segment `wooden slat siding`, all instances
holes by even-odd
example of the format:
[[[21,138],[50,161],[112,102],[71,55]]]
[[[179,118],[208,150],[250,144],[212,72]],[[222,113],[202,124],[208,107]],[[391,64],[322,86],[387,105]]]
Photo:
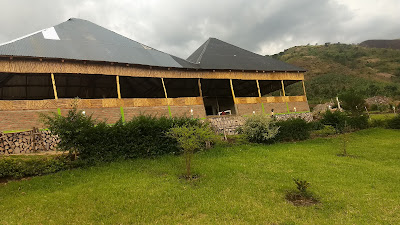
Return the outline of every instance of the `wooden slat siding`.
[[[203,105],[203,99],[200,97],[184,97],[182,98],[168,98],[168,100],[165,98],[133,98],[119,99],[115,98],[107,99],[62,99],[54,100],[56,99],[40,100],[0,100],[0,110],[3,111],[33,110],[58,109],[56,108],[68,109],[72,108],[72,103],[77,100],[78,108],[102,108],[125,107],[138,107],[161,106],[167,106],[169,102],[170,106],[180,106],[199,105]]]
[[[140,68],[132,66],[127,67],[125,64],[116,64],[112,65],[109,63],[92,63],[88,62],[85,64],[79,61],[66,61],[63,63],[56,61],[40,61],[36,59],[28,60],[19,60],[14,58],[13,60],[0,59],[0,73],[51,73],[55,74],[60,73],[89,74],[98,74],[120,76],[142,77],[175,78],[191,78],[214,79],[231,79],[254,80],[304,80],[304,73],[300,72],[268,72],[262,73],[258,72],[233,72],[221,71],[211,72],[207,71],[175,70],[172,68],[171,70],[151,69]]]
[[[236,100],[236,104],[248,104],[261,103],[261,99],[258,97],[237,97]]]

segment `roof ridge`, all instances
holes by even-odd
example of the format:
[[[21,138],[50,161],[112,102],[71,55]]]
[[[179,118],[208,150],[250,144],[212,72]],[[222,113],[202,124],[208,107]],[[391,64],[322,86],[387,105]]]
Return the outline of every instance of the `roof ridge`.
[[[196,60],[196,64],[200,64],[200,62],[204,54],[205,50],[206,50],[211,38],[209,38],[206,42],[202,51],[200,55],[199,54],[199,58]]]

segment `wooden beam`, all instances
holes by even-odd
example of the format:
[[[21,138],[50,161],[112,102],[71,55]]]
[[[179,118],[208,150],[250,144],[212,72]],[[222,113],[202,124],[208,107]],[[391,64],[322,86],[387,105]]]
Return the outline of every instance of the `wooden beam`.
[[[230,85],[233,98],[235,105],[236,103],[236,99],[234,91],[232,79],[230,79]]]
[[[302,79],[302,83],[304,94],[304,96],[306,96],[306,92],[304,79],[303,81]]]
[[[258,93],[259,97],[262,97],[261,94],[259,83],[259,82],[260,81],[256,80],[257,87],[258,89]]]
[[[161,78],[162,83],[164,91],[165,97],[167,100],[168,98],[167,92],[163,78]]]
[[[59,61],[44,60],[42,61],[25,59],[23,60],[14,58],[13,60],[5,60],[0,58],[0,73],[27,73],[32,74],[37,73],[78,74],[98,74],[119,76],[169,78],[191,78],[214,79],[231,79],[254,80],[304,80],[304,74],[296,72],[271,72],[259,73],[247,71],[242,72],[240,71],[219,71],[217,70],[214,72],[198,70],[181,70],[170,68],[170,70],[164,69],[155,69],[141,68],[133,65],[128,67],[124,64],[111,66],[110,64],[89,62],[85,64],[80,61],[66,61],[62,63]]]
[[[55,74],[51,73],[52,84],[54,93],[55,99],[58,100],[58,97],[56,85],[54,75]]]
[[[283,92],[283,96],[286,96],[285,92],[284,83],[284,82],[285,81],[281,80],[282,90]]]
[[[116,81],[117,89],[118,99],[121,99],[121,95],[120,86],[119,76],[116,76]]]
[[[198,82],[198,84],[200,97],[204,97],[203,96],[201,85],[201,81],[199,77]]]

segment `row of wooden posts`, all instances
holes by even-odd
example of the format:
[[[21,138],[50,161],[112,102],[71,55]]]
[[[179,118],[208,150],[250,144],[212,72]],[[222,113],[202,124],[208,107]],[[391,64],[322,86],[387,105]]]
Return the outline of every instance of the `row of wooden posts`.
[[[51,73],[52,84],[55,98],[56,100],[58,99],[58,95],[56,85],[55,78],[53,73]],[[122,99],[121,94],[119,77],[117,74],[116,78],[117,92],[118,99]],[[232,79],[230,79],[230,85],[233,98],[233,99],[236,104],[236,99],[233,84]],[[165,96],[165,98],[169,99],[168,98],[167,90],[164,82],[164,78],[161,78],[161,80]],[[257,85],[258,93],[259,96],[257,97],[262,97],[259,82],[259,80],[255,80]],[[198,82],[200,97],[203,97],[200,78],[199,77]],[[285,81],[281,80],[282,90],[283,96],[286,96],[284,84],[284,82]],[[302,80],[302,84],[303,88],[304,96],[306,96],[306,91],[305,87],[304,80]]]

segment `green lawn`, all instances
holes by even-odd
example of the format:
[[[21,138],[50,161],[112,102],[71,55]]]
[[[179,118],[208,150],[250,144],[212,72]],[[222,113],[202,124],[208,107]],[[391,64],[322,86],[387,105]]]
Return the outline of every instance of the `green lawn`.
[[[178,178],[183,171],[181,157],[167,156],[154,159],[140,159],[115,163],[83,169],[77,169],[21,181],[10,182],[5,185],[0,185],[0,224],[95,224],[99,223],[112,224],[146,223],[151,224],[291,224],[400,224],[400,131],[379,129],[368,129],[349,135],[348,153],[359,157],[339,157],[335,155],[341,151],[341,137],[311,140],[302,142],[271,145],[250,145],[230,147],[220,147],[195,155],[194,169],[201,177],[197,181],[188,182]],[[295,188],[292,177],[305,179],[311,183],[310,191],[320,198],[321,203],[313,206],[297,207],[286,201],[284,197],[286,192]]]
[[[370,114],[370,118],[372,119],[376,119],[383,120],[391,119],[397,115],[393,113],[383,113],[381,114]]]

